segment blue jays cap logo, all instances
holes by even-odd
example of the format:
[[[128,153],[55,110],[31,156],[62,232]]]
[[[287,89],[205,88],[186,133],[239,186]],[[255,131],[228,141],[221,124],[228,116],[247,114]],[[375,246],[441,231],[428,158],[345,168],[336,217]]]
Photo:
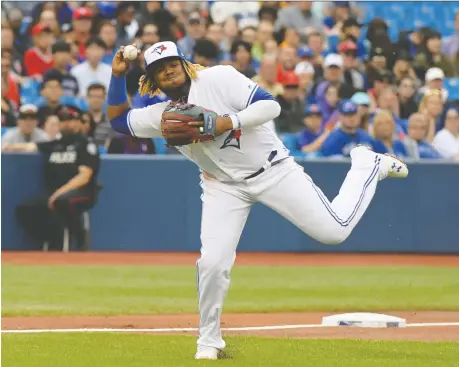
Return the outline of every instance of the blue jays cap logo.
[[[152,53],[158,53],[156,54],[161,55],[166,49],[167,51],[167,47],[163,45],[160,45],[158,46],[152,50]]]

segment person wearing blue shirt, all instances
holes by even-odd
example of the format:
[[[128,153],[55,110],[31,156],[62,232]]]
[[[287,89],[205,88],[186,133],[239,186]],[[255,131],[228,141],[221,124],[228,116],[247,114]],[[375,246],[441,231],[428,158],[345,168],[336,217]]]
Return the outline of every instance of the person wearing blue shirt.
[[[404,158],[409,156],[404,145],[400,140],[394,139],[395,129],[395,122],[392,116],[389,112],[385,111],[381,111],[375,115],[373,122],[373,135],[376,140],[378,144],[382,144],[381,149],[385,149],[388,154],[394,155],[399,158]]]
[[[339,106],[339,127],[332,131],[322,145],[321,154],[324,156],[339,156],[350,157],[350,151],[359,144],[370,146],[376,153],[385,153],[386,151],[381,143],[376,142],[367,132],[359,128],[360,120],[358,113],[358,106],[350,100],[343,100]]]
[[[430,144],[425,140],[428,132],[429,123],[426,116],[421,113],[416,113],[411,115],[408,122],[408,135],[403,142],[405,146],[407,151],[412,158],[416,160],[423,159],[438,159],[442,158],[439,152]]]
[[[314,153],[320,151],[323,143],[329,134],[329,131],[322,132],[321,129],[322,112],[318,105],[313,104],[306,107],[305,112],[304,120],[305,128],[297,134],[297,149],[305,153]]]

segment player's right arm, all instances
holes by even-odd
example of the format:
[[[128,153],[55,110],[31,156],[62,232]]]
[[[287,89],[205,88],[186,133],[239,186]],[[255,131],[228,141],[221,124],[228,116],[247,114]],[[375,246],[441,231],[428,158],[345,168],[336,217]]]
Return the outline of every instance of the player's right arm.
[[[123,58],[124,45],[115,55],[112,64],[112,75],[109,87],[107,99],[108,104],[107,109],[107,114],[113,129],[122,134],[145,138],[154,137],[161,137],[161,131],[160,127],[161,117],[167,102],[153,105],[140,109],[132,109],[128,101],[126,89],[126,74],[129,68],[129,62]]]

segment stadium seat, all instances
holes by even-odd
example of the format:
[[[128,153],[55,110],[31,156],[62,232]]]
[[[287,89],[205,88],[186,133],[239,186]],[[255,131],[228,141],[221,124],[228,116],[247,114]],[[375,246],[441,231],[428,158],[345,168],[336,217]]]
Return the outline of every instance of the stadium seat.
[[[37,104],[39,99],[41,98],[40,93],[40,83],[37,81],[33,79],[29,78],[25,78],[25,79],[21,87],[21,104]]]
[[[448,101],[459,101],[459,78],[446,78],[444,81],[445,88],[447,89],[449,94],[448,97]]]
[[[296,134],[288,133],[283,133],[279,135],[279,136],[284,145],[292,152],[296,150],[297,150],[297,138]]]
[[[1,136],[2,136],[7,132],[9,128],[7,127],[2,127],[1,130]]]
[[[102,155],[107,153],[107,151],[105,147],[106,146],[100,145],[99,148],[99,154]]]
[[[152,138],[153,141],[155,145],[156,150],[156,154],[158,154],[162,155],[166,154],[167,149],[166,144],[166,140],[162,138]]]

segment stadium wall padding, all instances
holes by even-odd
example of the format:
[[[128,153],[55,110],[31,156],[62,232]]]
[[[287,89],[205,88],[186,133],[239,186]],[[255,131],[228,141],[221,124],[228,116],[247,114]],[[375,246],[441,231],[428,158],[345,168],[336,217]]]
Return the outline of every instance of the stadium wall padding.
[[[286,220],[270,209],[258,203],[253,207],[239,245],[239,251],[288,252],[298,252],[429,253],[459,253],[459,164],[429,163],[409,164],[410,174],[406,180],[387,179],[381,182],[369,209],[350,237],[343,244],[336,246],[322,245],[310,238]],[[180,156],[142,156],[115,155],[103,156],[99,179],[104,186],[97,205],[90,213],[92,251],[199,251],[200,244],[201,193],[199,171],[195,165]],[[14,210],[17,204],[28,197],[40,192],[42,185],[42,158],[35,154],[2,154],[2,169],[1,238],[3,250],[32,250],[37,248],[18,225],[14,216]],[[349,162],[331,162],[305,161],[300,163],[329,198],[335,196],[349,168]]]

